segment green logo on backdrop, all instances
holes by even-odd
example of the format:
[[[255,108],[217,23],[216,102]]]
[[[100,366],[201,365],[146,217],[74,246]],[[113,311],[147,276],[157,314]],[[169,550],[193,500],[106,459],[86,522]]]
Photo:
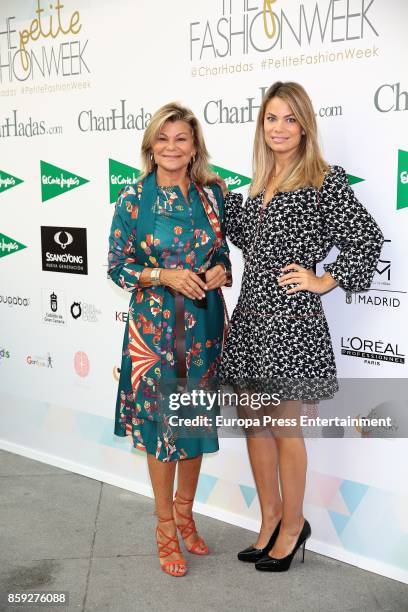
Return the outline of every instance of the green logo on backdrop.
[[[0,170],[0,193],[8,190],[14,187],[23,182],[23,180],[9,174],[5,172]]]
[[[232,190],[240,188],[250,183],[251,179],[248,177],[241,175],[237,173],[215,165],[211,165],[212,170],[216,172],[221,178],[223,178],[229,190]]]
[[[364,179],[350,174],[347,174],[348,181],[350,185],[351,185],[364,181]]]
[[[408,208],[408,152],[403,150],[398,150],[398,167],[397,190],[397,209]]]
[[[131,185],[136,182],[140,173],[138,169],[122,163],[113,159],[109,159],[109,175],[110,197],[110,204],[116,201],[118,197],[118,193],[121,188],[127,185]]]
[[[46,162],[40,160],[41,182],[42,202],[44,202],[76,188],[90,181],[89,180],[63,169]]]
[[[0,234],[0,258],[17,252],[27,247],[21,243],[1,233]]]

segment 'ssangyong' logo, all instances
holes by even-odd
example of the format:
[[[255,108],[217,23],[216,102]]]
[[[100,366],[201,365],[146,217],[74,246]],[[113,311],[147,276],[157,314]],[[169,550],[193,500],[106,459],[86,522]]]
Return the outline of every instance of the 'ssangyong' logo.
[[[42,269],[45,271],[81,274],[87,274],[87,251],[86,228],[59,227],[45,226],[41,226],[41,232],[42,254]]]
[[[397,209],[400,209],[408,207],[408,152],[403,150],[398,150],[398,166],[397,189]]]
[[[140,174],[140,170],[113,159],[109,159],[109,178],[110,200],[110,204],[116,201],[118,197],[118,193],[124,186],[131,185],[136,182]]]
[[[204,18],[200,21],[196,20],[190,22],[190,60],[194,61],[229,58],[235,54],[246,55],[255,52],[267,52],[296,47],[300,48],[333,43],[346,43],[380,36],[374,13],[376,0],[355,2],[351,8],[351,3],[334,0],[318,0],[306,3],[298,0],[269,0],[239,1],[218,0],[218,14],[212,18]]]
[[[0,193],[1,193],[10,189],[22,183],[24,181],[23,180],[16,177],[5,172],[1,170],[0,171]]]
[[[8,236],[4,234],[0,233],[0,258],[4,257],[11,254],[15,253],[23,249],[27,248],[25,245]]]
[[[43,161],[40,161],[41,181],[41,186],[42,202],[49,200],[74,189],[90,181],[78,175]]]
[[[21,82],[40,77],[76,77],[85,73],[90,73],[85,57],[88,40],[78,37],[82,29],[81,17],[79,11],[75,10],[70,13],[60,1],[42,6],[41,0],[37,0],[33,18],[29,23],[22,22],[13,15],[4,17],[3,23],[0,22],[0,84],[17,81]]]

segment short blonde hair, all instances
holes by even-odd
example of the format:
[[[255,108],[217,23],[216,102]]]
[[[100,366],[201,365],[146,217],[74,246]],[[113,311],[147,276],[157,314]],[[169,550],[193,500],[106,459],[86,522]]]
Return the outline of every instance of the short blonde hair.
[[[204,139],[201,127],[199,121],[190,109],[181,105],[177,102],[170,102],[157,110],[153,115],[144,133],[141,149],[142,173],[139,179],[142,179],[156,168],[156,164],[153,158],[153,146],[163,125],[167,122],[184,121],[189,125],[192,131],[193,140],[196,151],[195,157],[189,166],[189,174],[192,181],[196,182],[200,185],[205,185],[219,181],[218,175],[212,171],[209,165],[209,154]]]
[[[266,107],[272,98],[277,97],[283,100],[287,103],[304,132],[302,136],[298,151],[290,167],[280,179],[276,187],[278,191],[289,191],[306,186],[321,187],[325,173],[329,167],[327,163],[323,158],[318,144],[317,127],[314,110],[310,99],[304,88],[296,82],[285,82],[277,81],[267,91],[264,97],[258,114],[253,149],[253,177],[250,192],[251,197],[258,195],[266,186],[275,166],[275,161],[273,152],[265,141],[264,128],[264,122]]]

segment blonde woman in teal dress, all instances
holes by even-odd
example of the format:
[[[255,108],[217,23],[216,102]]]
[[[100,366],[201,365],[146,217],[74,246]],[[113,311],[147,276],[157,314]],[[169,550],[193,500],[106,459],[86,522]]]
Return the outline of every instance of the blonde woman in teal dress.
[[[183,576],[187,570],[185,558],[180,551],[177,533],[178,528],[188,551],[200,555],[208,554],[208,547],[197,533],[192,515],[192,509],[203,454],[218,451],[216,428],[200,429],[191,435],[171,425],[170,412],[162,408],[160,384],[184,376],[201,386],[212,377],[219,363],[225,332],[225,310],[220,287],[231,284],[229,253],[223,233],[223,197],[218,178],[208,167],[208,154],[199,123],[191,111],[175,103],[164,105],[154,114],[145,132],[142,145],[142,174],[138,182],[121,190],[115,209],[109,240],[108,276],[118,285],[131,294],[128,320],[125,330],[115,418],[115,434],[119,436],[132,435],[134,447],[146,450],[158,521],[156,533],[161,568],[173,576]],[[178,469],[177,491],[173,501],[173,493],[176,465]],[[190,416],[194,416],[194,407],[190,406]]]

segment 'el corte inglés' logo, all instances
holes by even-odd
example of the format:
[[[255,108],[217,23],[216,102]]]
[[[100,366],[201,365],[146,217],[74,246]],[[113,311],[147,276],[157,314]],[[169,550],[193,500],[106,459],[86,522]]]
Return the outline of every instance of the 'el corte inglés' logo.
[[[251,178],[221,167],[214,165],[210,165],[211,169],[217,173],[221,178],[223,178],[227,186],[230,191],[241,188],[247,184],[251,183]],[[364,181],[364,179],[350,174],[347,175],[349,184],[352,185]]]
[[[43,161],[40,161],[41,179],[41,184],[42,202],[43,202],[58,196],[68,191],[70,191],[90,181],[89,180],[58,167]]]
[[[397,190],[397,209],[400,209],[408,207],[408,152],[403,150],[398,150],[398,167]]]
[[[26,246],[11,238],[1,233],[0,234],[0,258],[4,257],[13,253],[15,253],[23,249],[27,248]]]
[[[215,165],[211,165],[212,170],[216,172],[221,178],[223,178],[229,190],[238,189],[250,183],[252,180],[248,177],[226,169]]]
[[[1,170],[0,171],[0,193],[1,193],[10,189],[14,187],[23,182],[23,180],[9,174]]]
[[[136,182],[141,171],[138,169],[120,162],[113,159],[109,159],[109,175],[110,197],[110,203],[117,201],[119,190],[126,185],[131,185]]]
[[[348,181],[350,185],[352,185],[356,184],[365,180],[365,179],[349,174],[347,174]]]

